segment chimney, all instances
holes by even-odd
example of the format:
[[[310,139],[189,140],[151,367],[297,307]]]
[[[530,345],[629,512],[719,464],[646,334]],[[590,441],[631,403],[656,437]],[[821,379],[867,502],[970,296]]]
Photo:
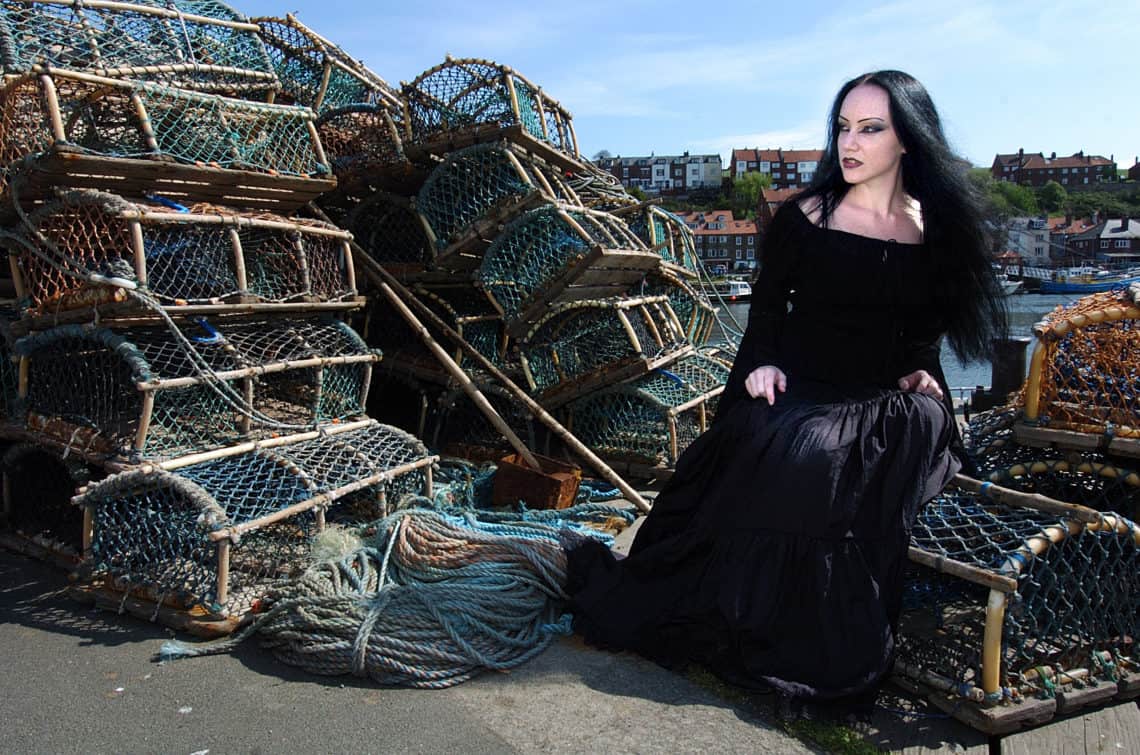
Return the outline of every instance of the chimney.
[[[1065,216],[1065,220],[1064,227],[1067,228],[1071,226],[1073,222],[1073,215],[1071,211],[1067,211]]]
[[[1054,150],[1051,154],[1050,158],[1051,160],[1055,160],[1057,156],[1057,154]]]
[[[1120,222],[1120,226],[1118,229],[1119,232],[1126,232],[1129,227],[1129,219],[1128,215],[1122,215]]]

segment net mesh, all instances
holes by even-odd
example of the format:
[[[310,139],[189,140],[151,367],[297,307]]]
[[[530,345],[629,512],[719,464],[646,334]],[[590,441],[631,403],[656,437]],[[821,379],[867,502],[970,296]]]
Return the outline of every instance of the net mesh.
[[[342,226],[352,233],[357,244],[373,259],[399,274],[411,271],[421,271],[432,266],[435,258],[435,251],[421,220],[410,207],[386,194],[378,193],[359,203],[346,217]]]
[[[194,2],[131,2],[137,8],[90,6],[78,1],[60,3],[7,1],[0,3],[0,56],[6,75],[29,72],[35,64],[160,81],[181,87],[209,91],[261,94],[278,87],[265,47],[254,31],[227,23],[245,20],[225,4]],[[185,14],[200,15],[204,18],[187,18]]]
[[[422,492],[425,481],[424,465],[432,461],[421,442],[401,430],[373,422],[365,428],[196,464],[171,472],[125,472],[87,489],[76,503],[94,510],[92,565],[126,586],[146,588],[161,599],[176,600],[185,608],[203,606],[212,611],[237,615],[249,610],[274,585],[297,574],[307,563],[311,538],[319,528],[313,509],[320,494],[328,497],[335,510],[357,506],[372,518],[377,512],[377,501],[398,492]],[[232,540],[225,604],[218,604],[218,553],[208,533],[251,522],[253,527]],[[256,521],[299,503],[302,509],[275,524]]]
[[[426,71],[402,89],[409,109],[411,131],[415,141],[423,141],[439,134],[481,124],[497,127],[520,126],[530,135],[577,158],[577,152],[570,126],[570,115],[519,75],[491,61],[472,59],[449,59],[444,63]],[[517,103],[518,112],[512,102],[512,96]]]
[[[703,346],[708,343],[717,324],[717,313],[706,297],[688,284],[672,276],[650,276],[643,291],[648,295],[663,295],[668,297],[669,303],[680,323],[687,340],[696,346]]]
[[[1085,297],[1072,306],[1055,310],[1036,329],[1045,354],[1040,378],[1039,417],[1041,423],[1056,428],[1096,433],[1108,433],[1125,437],[1140,437],[1140,395],[1137,390],[1140,380],[1140,311],[1127,291],[1112,291]]]
[[[103,84],[71,77],[65,72],[53,71],[66,147],[94,155],[129,158],[161,156],[182,163],[294,176],[321,176],[329,174],[329,166],[319,159],[311,133],[312,111],[294,107],[258,103],[145,82],[105,80]],[[5,104],[4,126],[12,128],[15,134],[0,133],[0,141],[41,148],[55,141],[43,108],[11,101]],[[8,81],[1,96],[6,100],[40,96],[42,80],[20,77]],[[149,144],[148,126],[155,142]],[[26,149],[22,154],[35,153],[36,149]],[[28,120],[15,123],[21,115]],[[141,102],[142,114],[135,105]]]
[[[465,229],[480,218],[501,215],[535,192],[540,192],[545,199],[576,202],[577,198],[552,168],[521,151],[513,149],[508,144],[480,144],[450,153],[435,169],[422,186],[416,199],[416,209],[423,214],[434,233],[437,245],[441,250],[460,238]]]
[[[1046,665],[1059,670],[1085,669],[1102,672],[1099,653],[1109,653],[1111,658],[1135,663],[1138,658],[1133,638],[1140,627],[1140,550],[1134,528],[1116,518],[1117,527],[1094,530],[1036,511],[995,505],[959,491],[944,492],[921,511],[912,535],[912,544],[928,552],[995,573],[1008,573],[1010,563],[1023,563],[1002,627],[1001,669],[1002,687],[1043,686],[1030,681],[1031,671]],[[989,589],[923,569],[912,569],[908,577],[900,642],[900,659],[957,682],[978,685],[982,672],[982,640]],[[1033,557],[1028,549],[1034,541],[1047,544],[1040,555]]]
[[[516,315],[537,294],[575,265],[595,247],[645,251],[645,247],[621,221],[609,214],[579,209],[546,206],[526,213],[508,225],[486,251],[477,276],[484,287],[508,317]],[[608,267],[607,279],[618,279],[618,268]],[[587,272],[581,264],[574,271],[581,277]],[[644,264],[644,260],[631,260],[628,264]]]
[[[706,427],[716,410],[716,399],[727,380],[729,369],[724,363],[701,354],[693,354],[651,374],[578,400],[568,406],[572,430],[579,439],[604,458],[650,465],[672,467],[680,454]],[[691,403],[691,407],[676,414],[676,408]],[[675,412],[674,422],[670,422],[670,411]]]
[[[239,295],[266,302],[280,302],[302,297],[336,300],[356,294],[350,283],[348,235],[316,221],[291,220],[267,214],[240,213],[207,205],[196,205],[181,218],[160,218],[153,213],[168,213],[163,207],[133,204],[103,192],[71,191],[58,200],[46,203],[29,216],[27,228],[13,247],[25,289],[26,305],[34,312],[53,311],[71,302],[85,306],[88,300],[81,292],[92,285],[87,282],[86,271],[124,276],[136,281],[146,279],[146,289],[163,304],[208,303]],[[131,232],[131,221],[141,213],[142,267],[137,262]],[[239,269],[245,274],[244,288],[239,279]]]
[[[282,426],[310,426],[348,419],[362,414],[371,362],[378,358],[349,327],[335,320],[254,320],[215,327],[203,318],[183,331],[184,341],[162,328],[131,328],[119,335],[107,329],[93,330],[79,326],[64,326],[19,340],[16,350],[29,359],[28,410],[55,422],[64,441],[75,442],[71,435],[81,428],[95,434],[86,444],[99,453],[141,453],[150,458],[164,458],[229,444],[245,436],[279,432]],[[171,386],[158,382],[149,416],[138,382],[175,381]]]
[[[657,251],[664,260],[696,275],[700,269],[693,234],[683,220],[674,214],[655,205],[647,205],[634,215],[626,217],[631,229],[648,247]]]
[[[427,423],[426,438],[430,438],[432,447],[466,456],[496,456],[512,450],[507,441],[463,391],[456,389],[439,396]],[[495,385],[479,384],[479,389],[490,404],[528,448],[536,448],[536,425],[532,416],[504,390]]]
[[[374,178],[376,173],[392,172],[399,166],[406,164],[400,127],[399,112],[386,104],[364,104],[347,105],[322,112],[317,122],[318,134],[333,171],[339,180],[349,182]]]
[[[291,101],[311,108],[319,114],[352,104],[375,103],[382,100],[397,101],[397,95],[386,82],[338,47],[306,27],[290,15],[284,19],[263,17],[252,20],[260,27],[260,35],[267,46],[273,69],[281,82],[284,96]]]
[[[536,324],[521,345],[531,390],[542,392],[568,381],[582,381],[586,376],[603,374],[638,362],[646,372],[650,365],[679,352],[688,345],[675,326],[666,297],[650,297],[633,307],[619,300],[582,301],[559,306]]]

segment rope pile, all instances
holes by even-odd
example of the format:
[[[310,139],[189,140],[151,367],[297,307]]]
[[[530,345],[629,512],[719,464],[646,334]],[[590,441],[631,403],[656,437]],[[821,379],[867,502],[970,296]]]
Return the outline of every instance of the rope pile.
[[[522,525],[488,525],[413,508],[374,523],[375,533],[345,555],[313,565],[305,574],[269,593],[266,611],[244,631],[222,641],[194,646],[168,641],[160,652],[165,660],[226,652],[255,632],[280,661],[320,675],[356,675],[387,685],[441,688],[461,683],[485,669],[506,671],[541,653],[556,635],[569,633],[568,621],[558,613],[566,576],[566,562],[556,528],[534,523]]]

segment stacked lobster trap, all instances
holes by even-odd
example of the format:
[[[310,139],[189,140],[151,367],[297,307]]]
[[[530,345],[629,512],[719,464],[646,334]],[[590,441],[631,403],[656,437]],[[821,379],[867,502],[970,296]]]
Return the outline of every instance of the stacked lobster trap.
[[[921,512],[912,538],[911,561],[930,567],[911,569],[903,615],[897,676],[927,692],[934,702],[964,721],[991,733],[1003,733],[1112,698],[1125,699],[1140,696],[1140,525],[1140,473],[1136,467],[1137,367],[1140,363],[1140,334],[1135,327],[1139,288],[1094,294],[1053,312],[1033,329],[1038,340],[1025,385],[1009,404],[972,418],[966,442],[985,482],[939,496]]]
[[[366,416],[374,366],[382,359],[346,322],[365,302],[358,292],[349,233],[325,221],[293,216],[295,211],[337,184],[321,144],[317,117],[350,102],[380,102],[388,86],[293,20],[250,22],[219,2],[14,1],[0,3],[0,56],[5,75],[0,94],[0,167],[4,225],[0,239],[10,259],[12,310],[5,322],[0,384],[5,393],[4,517],[15,539],[74,562],[83,557],[87,594],[206,632],[228,632],[274,584],[304,567],[311,538],[331,517],[370,521],[387,513],[404,493],[430,494],[433,456],[416,437]],[[53,481],[45,496],[27,490],[44,476]]]

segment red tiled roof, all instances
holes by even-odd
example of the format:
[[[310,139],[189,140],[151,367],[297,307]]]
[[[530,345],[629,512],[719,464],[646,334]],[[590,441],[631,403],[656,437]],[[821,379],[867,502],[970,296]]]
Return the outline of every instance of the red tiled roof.
[[[1071,156],[1052,158],[1045,158],[1041,153],[1027,155],[1022,167],[1028,169],[1087,167],[1100,167],[1112,165],[1110,161],[1104,157],[1091,155],[1083,156],[1076,154]]]
[[[781,152],[785,163],[794,162],[801,162],[818,161],[822,159],[823,150],[789,150]]]

